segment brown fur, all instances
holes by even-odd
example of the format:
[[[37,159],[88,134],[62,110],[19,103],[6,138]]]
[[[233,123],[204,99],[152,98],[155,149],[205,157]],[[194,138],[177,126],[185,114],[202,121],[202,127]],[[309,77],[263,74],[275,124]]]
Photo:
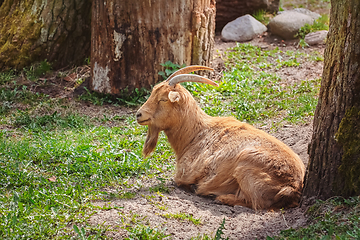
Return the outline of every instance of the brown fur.
[[[247,124],[230,117],[226,118],[220,117],[212,117],[203,112],[189,92],[178,84],[173,87],[164,82],[154,87],[152,94],[145,104],[140,108],[137,114],[137,119],[140,124],[149,126],[148,135],[145,143],[143,152],[145,156],[151,153],[156,146],[159,132],[164,131],[177,157],[177,163],[175,181],[178,186],[190,189],[196,184],[196,194],[207,196],[215,194],[217,200],[227,205],[240,205],[256,209],[277,209],[297,206],[302,189],[305,169],[304,165],[298,156],[286,145],[272,136]],[[175,100],[169,99],[169,91],[178,94],[179,98]]]

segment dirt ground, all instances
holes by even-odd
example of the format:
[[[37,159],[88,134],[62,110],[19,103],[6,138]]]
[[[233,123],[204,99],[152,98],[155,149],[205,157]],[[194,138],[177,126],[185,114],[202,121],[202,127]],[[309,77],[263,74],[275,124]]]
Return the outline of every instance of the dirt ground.
[[[266,239],[266,236],[273,236],[278,234],[281,230],[300,227],[305,225],[307,221],[305,214],[306,208],[295,208],[283,211],[256,211],[240,206],[232,207],[218,204],[214,200],[197,196],[177,188],[171,179],[165,184],[170,190],[170,194],[162,194],[150,193],[147,189],[159,183],[156,179],[143,179],[141,188],[133,199],[119,199],[107,202],[102,201],[92,203],[99,206],[108,205],[119,208],[108,210],[100,210],[89,218],[89,223],[94,225],[101,224],[109,226],[108,236],[119,240],[127,236],[126,231],[120,228],[130,222],[139,221],[144,224],[149,224],[152,228],[162,229],[174,239],[189,239],[203,234],[207,234],[213,237],[225,217],[225,224],[224,237],[231,239]],[[269,126],[261,126],[262,130],[267,131],[290,146],[301,158],[306,165],[308,161],[307,149],[311,138],[312,130],[312,119],[308,119],[307,123],[296,125],[285,125],[275,132],[271,132]],[[292,83],[306,79],[310,80],[321,77],[323,62],[306,62],[299,67],[279,69],[277,74],[283,79]],[[297,48],[297,41],[284,42],[274,37],[265,35],[252,41],[252,44],[268,49],[278,47],[282,50],[298,50],[307,52],[316,51],[323,53],[325,46],[318,46],[302,49]],[[213,65],[217,72],[215,78],[220,78],[224,65],[221,55],[227,48],[235,46],[236,43],[223,43],[217,35]],[[200,219],[202,224],[196,225],[187,220],[171,219],[164,217],[169,213],[186,213],[192,215],[196,219]],[[111,192],[115,190],[107,189]]]

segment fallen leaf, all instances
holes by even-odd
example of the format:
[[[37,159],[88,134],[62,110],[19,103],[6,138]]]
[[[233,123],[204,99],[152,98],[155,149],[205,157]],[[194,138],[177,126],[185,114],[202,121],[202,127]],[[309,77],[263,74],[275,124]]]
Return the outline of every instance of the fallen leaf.
[[[56,176],[53,176],[47,179],[51,182],[56,182]]]
[[[104,148],[100,148],[96,150],[97,153],[101,152],[105,149]]]

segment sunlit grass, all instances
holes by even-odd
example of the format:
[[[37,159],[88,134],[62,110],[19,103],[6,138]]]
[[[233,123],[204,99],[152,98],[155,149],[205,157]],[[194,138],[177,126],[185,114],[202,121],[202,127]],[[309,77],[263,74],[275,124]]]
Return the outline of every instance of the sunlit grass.
[[[294,84],[289,84],[285,81],[281,79],[274,73],[267,70],[270,68],[296,67],[301,64],[304,58],[313,61],[321,61],[316,52],[314,56],[292,51],[284,52],[278,49],[272,50],[264,50],[249,44],[238,44],[235,48],[229,49],[227,53],[227,68],[218,88],[205,85],[193,84],[186,84],[186,86],[199,101],[206,113],[213,116],[233,116],[240,120],[252,123],[265,121],[270,118],[275,118],[279,121],[295,123],[303,121],[307,117],[312,116],[316,107],[320,84],[320,79],[312,80],[303,80]]]

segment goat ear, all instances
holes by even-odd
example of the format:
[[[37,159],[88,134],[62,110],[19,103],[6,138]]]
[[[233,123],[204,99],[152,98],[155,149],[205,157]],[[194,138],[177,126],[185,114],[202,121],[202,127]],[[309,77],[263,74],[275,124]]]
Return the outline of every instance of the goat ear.
[[[168,95],[169,100],[172,102],[178,102],[180,99],[180,95],[179,93],[174,91],[170,91]]]

